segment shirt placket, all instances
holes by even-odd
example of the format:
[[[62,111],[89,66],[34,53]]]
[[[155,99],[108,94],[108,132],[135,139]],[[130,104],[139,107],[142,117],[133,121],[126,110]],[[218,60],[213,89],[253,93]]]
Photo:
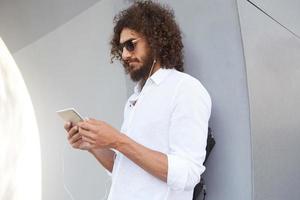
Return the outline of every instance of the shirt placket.
[[[137,100],[134,106],[131,106],[131,110],[132,109],[130,112],[128,121],[126,130],[127,130],[128,135],[130,132],[132,121],[135,115],[136,111],[136,110],[139,106],[140,103],[143,99],[145,95],[149,90],[150,89],[152,84],[150,83],[152,82],[148,80],[150,79],[148,79],[143,88],[138,96]]]
[[[138,94],[137,100],[134,106],[131,106],[131,110],[130,110],[128,119],[127,124],[125,128],[125,131],[128,136],[130,136],[132,120],[133,120],[136,110],[140,103],[144,97],[146,93],[151,87],[151,82],[150,84],[148,80],[145,85],[139,95]],[[115,177],[119,176],[118,175],[120,166],[124,158],[124,157],[121,153],[120,158],[120,159],[117,166],[116,167]],[[113,189],[115,184],[116,184],[116,181],[113,181],[111,188],[112,189]]]

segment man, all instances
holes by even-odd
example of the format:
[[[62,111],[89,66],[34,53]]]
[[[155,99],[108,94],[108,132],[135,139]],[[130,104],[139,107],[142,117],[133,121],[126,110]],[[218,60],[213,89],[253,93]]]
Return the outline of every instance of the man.
[[[132,80],[137,82],[134,92],[127,101],[124,111],[124,119],[121,130],[117,130],[105,122],[93,119],[89,119],[76,125],[66,124],[65,128],[68,132],[68,140],[73,147],[89,151],[112,175],[112,183],[108,200],[185,200],[192,199],[194,186],[200,181],[200,176],[205,169],[203,162],[205,158],[205,151],[209,118],[211,110],[211,101],[208,93],[198,80],[183,72],[183,47],[180,30],[174,19],[173,11],[159,4],[148,1],[138,1],[115,17],[114,35],[111,41],[111,50],[112,60],[117,59],[121,61],[127,74],[129,74]]]

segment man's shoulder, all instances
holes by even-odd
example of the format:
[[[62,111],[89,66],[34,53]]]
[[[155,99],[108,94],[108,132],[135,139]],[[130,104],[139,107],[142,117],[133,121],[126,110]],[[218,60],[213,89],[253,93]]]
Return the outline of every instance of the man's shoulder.
[[[202,90],[206,90],[202,83],[196,78],[191,75],[184,72],[179,72],[181,71],[174,70],[173,73],[173,78],[177,80],[176,82],[182,87],[187,87],[189,86],[194,88],[198,88]]]
[[[175,70],[173,73],[173,78],[177,80],[177,90],[176,88],[177,93],[181,93],[185,95],[192,96],[194,96],[198,94],[209,101],[211,101],[211,98],[209,93],[207,90],[199,80],[191,75],[184,72],[182,72]]]

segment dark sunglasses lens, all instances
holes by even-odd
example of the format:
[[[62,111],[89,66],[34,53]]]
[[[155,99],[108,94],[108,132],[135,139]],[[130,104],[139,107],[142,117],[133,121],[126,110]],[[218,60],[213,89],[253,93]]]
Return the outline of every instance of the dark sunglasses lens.
[[[124,45],[126,49],[126,50],[132,52],[130,51],[134,51],[135,47],[133,42],[130,40],[131,41],[127,41]]]

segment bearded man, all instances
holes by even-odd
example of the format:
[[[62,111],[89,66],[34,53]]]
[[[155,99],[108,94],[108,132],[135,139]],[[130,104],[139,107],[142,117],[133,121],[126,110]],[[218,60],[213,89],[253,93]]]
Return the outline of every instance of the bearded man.
[[[103,121],[94,119],[89,119],[77,124],[65,123],[65,129],[67,130],[69,143],[75,148],[85,150],[92,153],[95,157],[112,176],[112,183],[108,200],[191,200],[193,196],[193,190],[205,168],[203,164],[205,158],[208,123],[211,112],[211,100],[207,91],[197,79],[183,72],[183,47],[180,29],[177,24],[172,10],[165,6],[151,1],[137,1],[128,8],[120,12],[114,19],[115,26],[111,43],[111,52],[112,60],[120,60],[124,67],[125,71],[136,84],[134,91],[126,103],[124,110],[124,120],[120,131]]]

